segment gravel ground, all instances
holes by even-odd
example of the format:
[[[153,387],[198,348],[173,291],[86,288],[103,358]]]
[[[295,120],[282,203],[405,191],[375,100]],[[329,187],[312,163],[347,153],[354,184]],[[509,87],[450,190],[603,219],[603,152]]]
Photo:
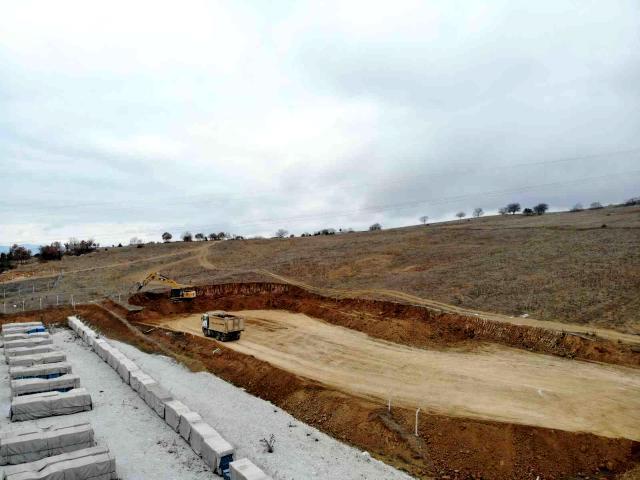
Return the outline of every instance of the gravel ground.
[[[114,345],[146,372],[152,376],[175,397],[197,412],[236,447],[236,458],[248,457],[276,480],[336,479],[407,480],[411,477],[381,462],[367,457],[358,450],[344,444],[301,422],[271,403],[257,398],[211,374],[203,372],[194,373],[167,357],[147,354],[127,344],[111,341]],[[267,453],[259,440],[275,434],[275,452]]]
[[[77,414],[16,423],[9,422],[10,396],[8,366],[0,360],[0,431],[18,430],[35,425],[42,427],[80,421],[89,421],[94,429],[96,441],[100,445],[107,445],[115,455],[119,477],[126,480],[141,480],[145,479],[164,480],[186,479],[195,480],[216,478],[201,460],[182,439],[159,418],[115,372],[70,331],[60,330],[52,335],[55,345],[66,352],[68,361],[72,364],[73,372],[80,376],[81,386],[87,389],[92,396],[93,410]]]
[[[178,399],[197,412],[237,448],[236,458],[248,457],[276,480],[334,479],[407,480],[411,477],[348,446],[297,420],[269,402],[264,401],[208,373],[192,373],[168,357],[147,354],[121,342],[110,342],[156,379]],[[35,425],[42,427],[80,421],[90,421],[99,445],[107,445],[115,455],[119,476],[125,480],[153,479],[158,480],[195,480],[216,478],[183,440],[160,419],[115,372],[70,331],[60,330],[52,334],[55,345],[65,351],[75,373],[80,376],[82,386],[92,394],[94,410],[80,414],[13,423],[9,421],[10,396],[8,367],[3,361],[0,365],[0,430],[18,430]],[[276,440],[274,453],[267,453],[259,440],[273,434]]]

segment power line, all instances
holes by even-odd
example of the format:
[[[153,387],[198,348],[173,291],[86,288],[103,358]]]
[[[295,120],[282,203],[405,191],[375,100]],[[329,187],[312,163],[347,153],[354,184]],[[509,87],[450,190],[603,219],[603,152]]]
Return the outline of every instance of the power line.
[[[164,197],[152,200],[140,200],[92,202],[59,204],[48,203],[44,205],[36,203],[15,202],[11,203],[3,202],[0,208],[37,208],[44,211],[49,211],[67,209],[74,209],[101,208],[101,212],[117,210],[131,210],[133,201],[136,206],[152,205],[158,207],[159,202],[168,206],[181,205],[200,205],[205,202],[209,205],[216,204],[227,204],[232,201],[238,201],[262,198],[281,191],[277,189],[249,195],[214,195],[204,194],[184,195],[169,197]],[[640,148],[635,148],[596,154],[567,157],[529,162],[488,166],[467,165],[460,169],[438,173],[427,173],[411,174],[410,179],[424,178],[429,179],[443,177],[460,176],[471,172],[476,173],[528,167],[533,166],[557,164],[634,154],[640,154]],[[369,182],[345,182],[333,183],[332,188],[336,189],[372,187],[380,184]],[[405,183],[407,178],[394,180],[386,179],[382,185],[387,186]]]
[[[426,199],[419,199],[402,202],[369,206],[351,210],[341,210],[329,212],[315,213],[277,218],[269,218],[237,223],[233,227],[251,227],[271,225],[289,225],[293,223],[314,220],[321,220],[341,218],[368,213],[381,213],[387,211],[399,211],[411,209],[421,206],[433,206],[479,198],[497,197],[509,194],[521,194],[525,192],[575,184],[583,184],[616,177],[623,175],[628,176],[640,175],[640,170],[632,170],[613,174],[585,177],[576,179],[520,186],[515,188],[504,189]],[[219,225],[201,225],[196,227],[180,225],[164,227],[160,230],[173,231],[198,230],[204,231],[219,230]],[[131,229],[121,231],[116,235],[120,238],[132,235],[159,236],[161,232],[154,230]],[[57,240],[52,238],[46,242]]]
[[[340,217],[355,215],[363,213],[376,213],[391,210],[416,207],[417,206],[426,204],[433,205],[441,205],[467,199],[480,197],[497,196],[507,194],[520,193],[538,189],[581,183],[585,183],[606,178],[616,177],[622,175],[636,175],[640,174],[640,170],[634,170],[632,171],[622,172],[615,174],[603,175],[583,178],[567,181],[561,181],[542,184],[523,186],[516,188],[482,192],[445,197],[437,199],[422,199],[392,204],[387,204],[365,207],[355,210],[350,211],[334,212],[322,214],[314,214],[288,217],[279,219],[267,219],[259,221],[246,223],[237,223],[236,226],[252,226],[264,224],[279,224],[301,220],[309,220]]]

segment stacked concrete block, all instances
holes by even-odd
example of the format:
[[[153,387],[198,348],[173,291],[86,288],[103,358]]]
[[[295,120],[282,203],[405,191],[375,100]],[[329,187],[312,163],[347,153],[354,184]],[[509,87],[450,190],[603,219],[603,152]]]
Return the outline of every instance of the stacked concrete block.
[[[70,363],[66,362],[55,362],[36,365],[19,366],[10,366],[9,371],[10,379],[41,378],[54,378],[66,374],[72,373],[72,368]]]
[[[157,383],[149,386],[146,390],[145,397],[145,401],[161,418],[165,419],[165,404],[173,400],[173,398],[171,394]]]
[[[243,458],[230,463],[230,480],[273,480],[255,465],[247,458]]]
[[[151,377],[146,374],[143,378],[139,379],[138,388],[137,392],[141,399],[142,399],[149,405],[151,397],[149,390],[153,388],[158,385],[156,381]]]
[[[153,378],[141,370],[137,370],[130,373],[130,383],[131,388],[135,391],[144,399],[144,392],[143,388],[147,385],[154,383],[155,381]]]
[[[66,355],[56,350],[50,337],[38,321],[33,324],[16,324],[3,327],[2,331],[9,372],[12,399],[10,413],[11,422],[34,420],[55,416],[75,414],[92,409],[91,395],[80,386],[80,378],[72,373],[71,365],[66,361]],[[1,480],[45,480],[80,479],[107,480],[116,478],[115,460],[105,447],[95,447],[94,434],[90,424],[83,422],[74,423],[64,422],[58,426],[43,428],[29,426],[15,431],[0,432],[0,465],[10,465],[2,469],[0,476]],[[91,332],[83,330],[85,341],[91,342],[94,337]]]
[[[48,332],[35,332],[29,333],[29,331],[24,331],[24,332],[4,334],[2,338],[3,342],[5,343],[17,340],[21,340],[33,338],[48,338],[50,337]]]
[[[0,465],[14,465],[22,463],[37,461],[43,458],[95,446],[94,433],[89,423],[81,422],[76,424],[65,425],[43,429],[34,427],[18,432],[13,431],[0,433]]]
[[[191,447],[198,455],[202,454],[204,439],[212,437],[218,437],[219,435],[217,431],[212,427],[208,424],[204,422],[200,422],[192,425],[190,434],[189,441]]]
[[[28,355],[34,355],[43,353],[54,352],[58,350],[51,344],[46,344],[48,345],[14,347],[8,348],[5,344],[5,358],[7,359],[7,363],[11,364],[11,357],[21,356]]]
[[[4,335],[8,333],[20,331],[29,330],[43,326],[42,322],[20,322],[16,323],[7,323],[2,326],[2,334]]]
[[[194,425],[203,422],[202,417],[196,412],[190,411],[185,413],[181,414],[179,424],[179,434],[186,442],[190,443],[191,432]]]
[[[64,362],[66,359],[66,354],[60,351],[55,350],[42,353],[19,355],[8,357],[7,362],[11,367],[18,366],[28,367],[38,365],[47,365],[45,364]]]
[[[4,341],[4,349],[12,349],[20,347],[36,347],[44,345],[50,345],[53,343],[51,338],[47,335],[46,337],[35,337],[29,336],[29,338],[25,338],[6,341]]]
[[[48,417],[62,415],[67,415],[91,410],[92,406],[91,395],[83,388],[79,388],[64,392],[60,392],[54,391],[21,396],[13,398],[11,402],[11,421],[16,421],[33,420]]]
[[[3,472],[3,480],[61,480],[65,479],[74,480],[86,479],[97,480],[108,480],[117,479],[115,458],[106,447],[92,447],[41,459],[37,461],[14,466],[6,467]]]
[[[213,472],[226,478],[228,474],[230,462],[233,461],[233,457],[235,450],[231,444],[225,440],[216,432],[216,435],[203,438],[201,457]]]
[[[118,373],[125,383],[130,384],[130,379],[131,373],[133,373],[140,370],[134,362],[129,359],[125,357],[124,359],[120,360],[117,370]]]
[[[45,392],[56,391],[68,391],[80,387],[80,379],[78,375],[72,374],[66,374],[58,377],[45,379],[41,378],[29,378],[14,380],[11,381],[11,395],[14,397]]]
[[[165,421],[171,428],[177,432],[179,431],[180,418],[182,414],[188,413],[190,411],[188,407],[178,400],[172,400],[165,403]]]

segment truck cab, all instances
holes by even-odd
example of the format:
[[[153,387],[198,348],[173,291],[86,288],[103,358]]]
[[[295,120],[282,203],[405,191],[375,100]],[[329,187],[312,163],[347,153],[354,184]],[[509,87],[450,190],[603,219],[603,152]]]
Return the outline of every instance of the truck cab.
[[[204,313],[201,317],[202,331],[205,336],[214,338],[221,341],[229,341],[239,339],[242,331],[244,331],[244,318],[230,314],[224,311],[217,310]]]

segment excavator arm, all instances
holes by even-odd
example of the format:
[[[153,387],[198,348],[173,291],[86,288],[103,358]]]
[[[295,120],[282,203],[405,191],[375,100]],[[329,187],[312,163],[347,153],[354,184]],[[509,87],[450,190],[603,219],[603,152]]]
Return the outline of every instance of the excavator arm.
[[[187,286],[182,285],[171,279],[157,272],[153,272],[147,276],[147,277],[137,284],[137,289],[140,290],[150,283],[150,282],[155,281],[169,285],[172,288],[182,288]]]

